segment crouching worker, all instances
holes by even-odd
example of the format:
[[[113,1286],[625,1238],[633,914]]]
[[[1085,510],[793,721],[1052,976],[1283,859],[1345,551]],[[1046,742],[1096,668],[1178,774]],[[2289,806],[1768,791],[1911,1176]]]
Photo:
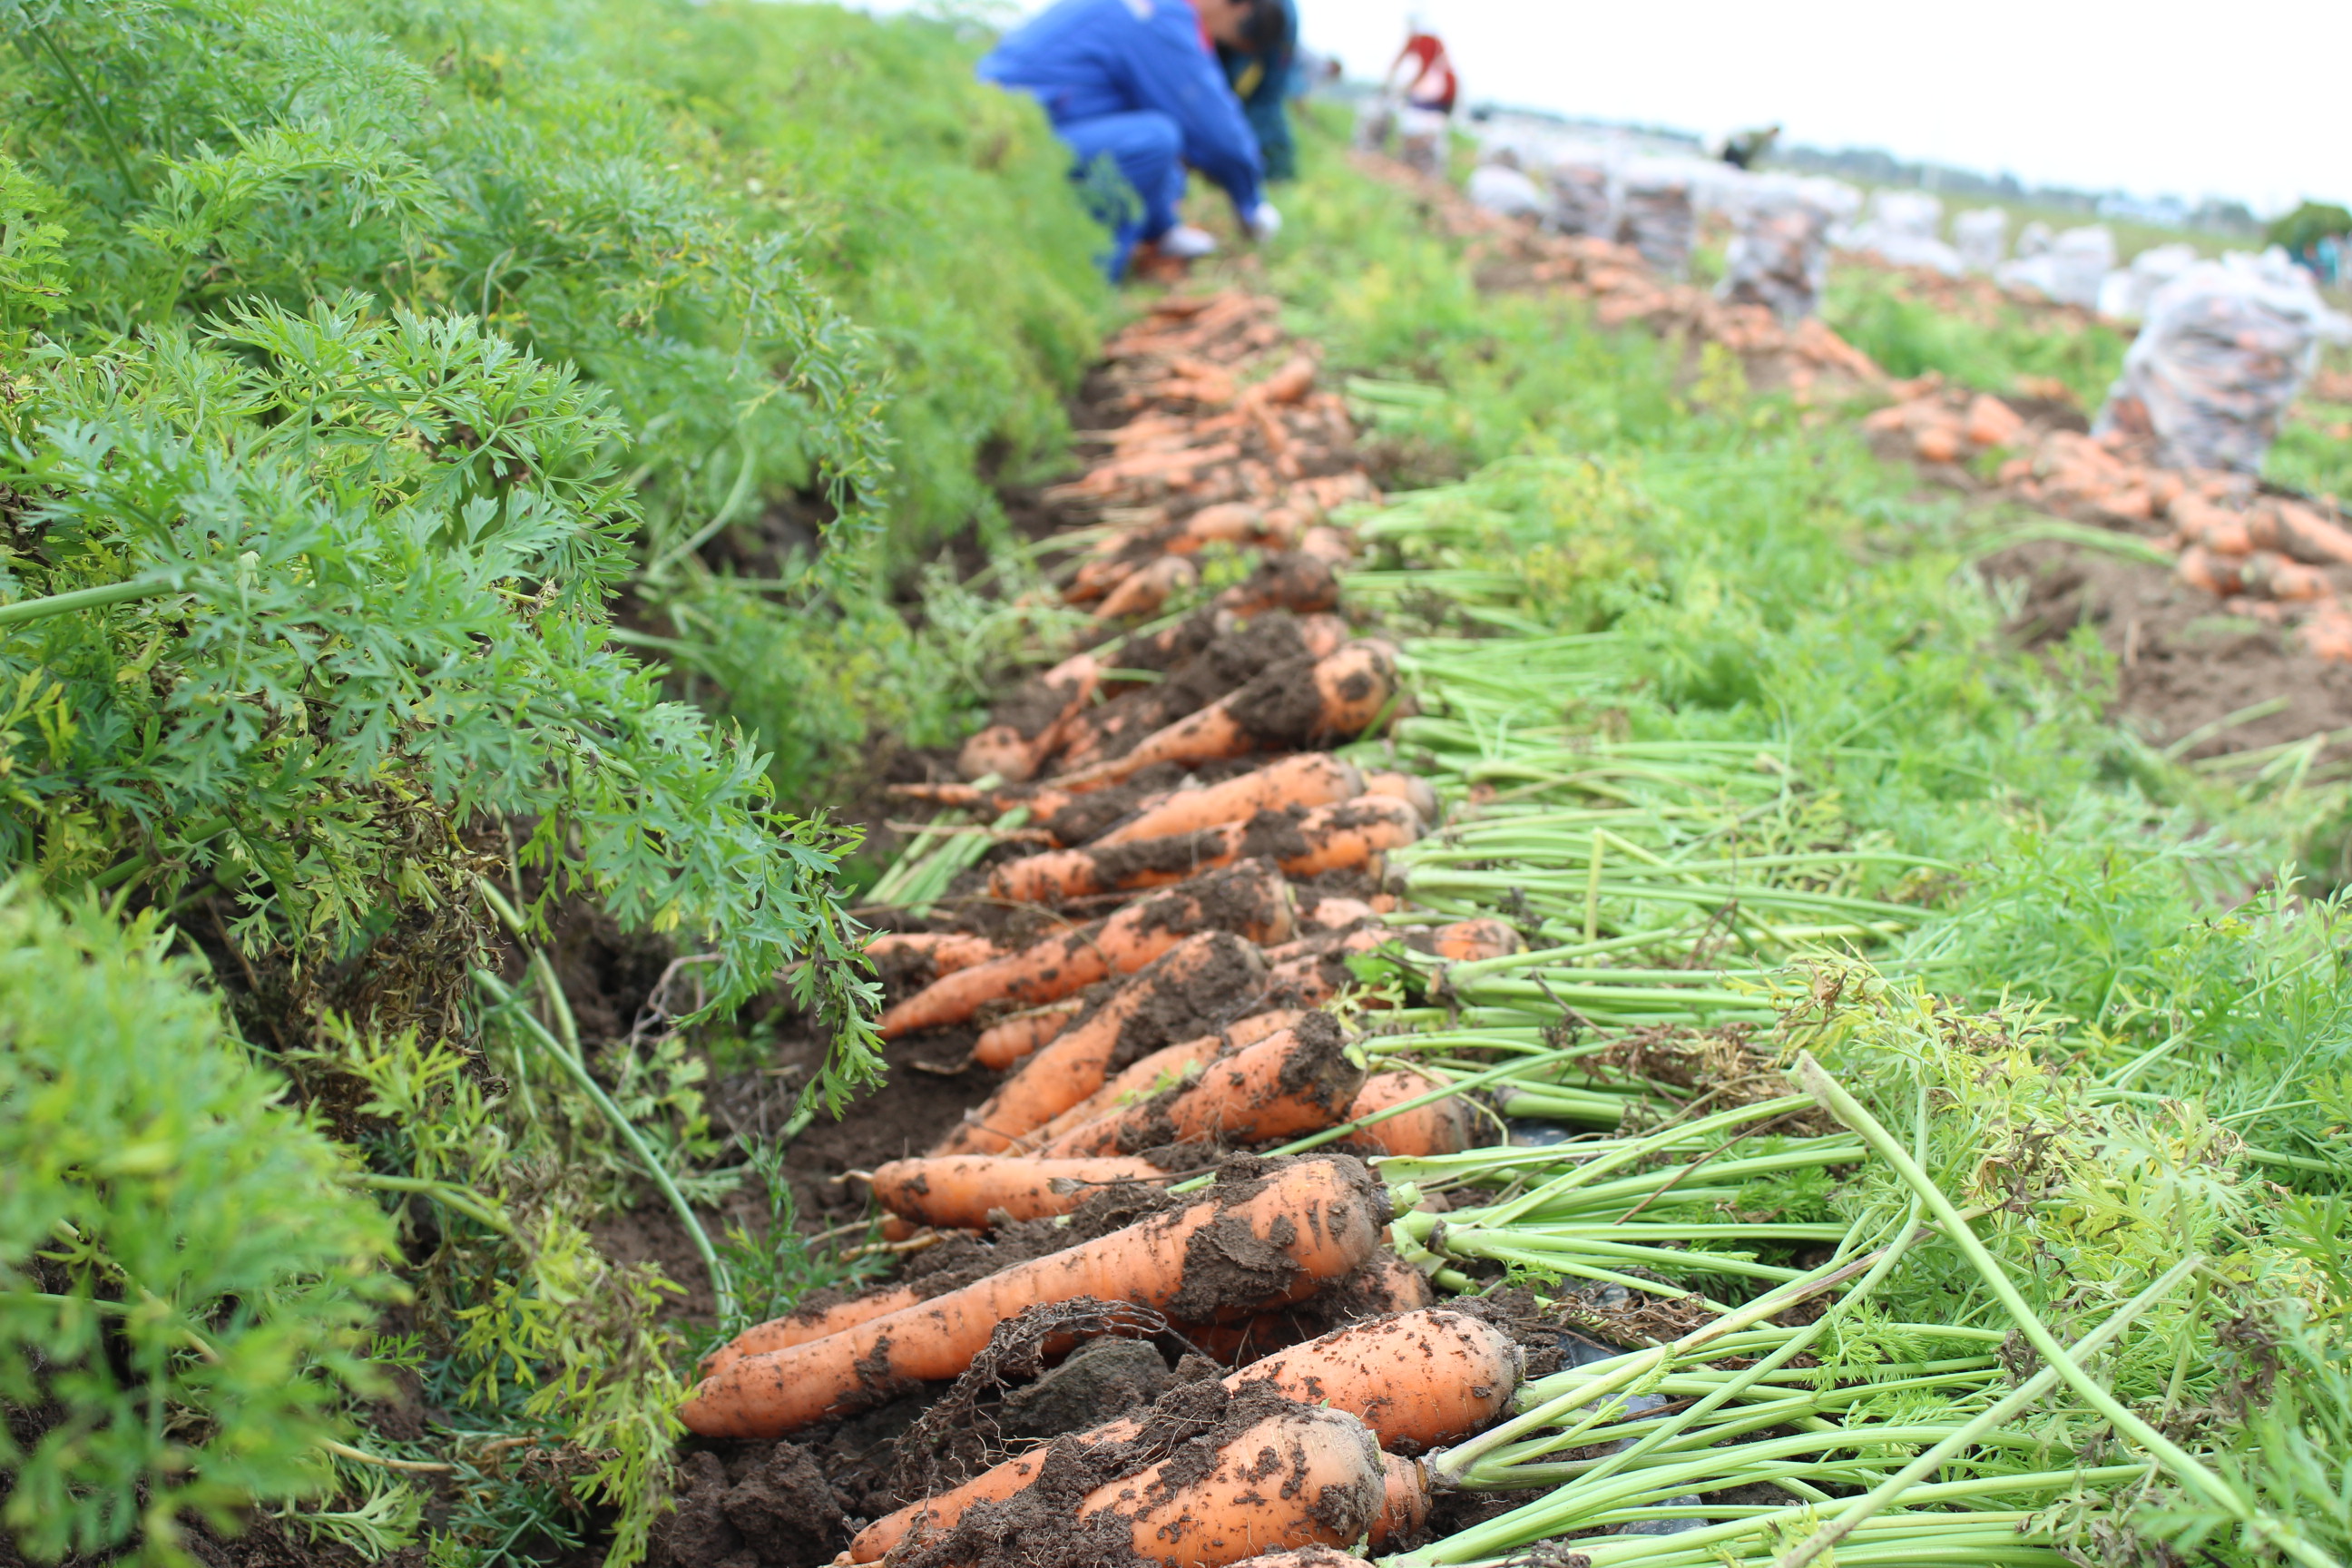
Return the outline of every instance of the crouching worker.
[[[1151,242],[1164,255],[1190,259],[1215,249],[1214,237],[1179,220],[1188,164],[1224,189],[1253,238],[1270,238],[1281,220],[1264,196],[1262,152],[1212,50],[1218,42],[1255,53],[1279,40],[1287,28],[1286,0],[1060,0],[1008,35],[979,66],[981,79],[1037,97],[1082,174],[1107,157],[1140,200],[1106,216],[1114,228],[1107,268],[1114,280],[1122,277],[1138,243]]]

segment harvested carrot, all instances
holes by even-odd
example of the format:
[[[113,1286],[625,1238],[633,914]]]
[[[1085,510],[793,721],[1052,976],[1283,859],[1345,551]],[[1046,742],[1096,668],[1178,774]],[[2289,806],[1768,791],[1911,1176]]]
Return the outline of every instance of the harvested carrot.
[[[1108,1079],[1122,1046],[1133,1048],[1145,1030],[1160,1031],[1158,1040],[1146,1036],[1143,1046],[1158,1045],[1173,1020],[1198,1020],[1196,991],[1206,990],[1211,1005],[1232,1005],[1264,984],[1265,963],[1253,944],[1229,932],[1202,932],[1184,939],[1135,976],[1093,1013],[1071,1026],[1032,1057],[984,1104],[973,1110],[931,1151],[936,1154],[1004,1152],[1014,1141],[1097,1090]]]
[[[1258,1301],[1232,1304],[1240,1310],[1260,1310],[1312,1293],[1323,1281],[1342,1277],[1371,1255],[1389,1214],[1385,1192],[1356,1161],[1333,1158],[1297,1160],[1264,1180],[1222,1184],[1198,1203],[1061,1251],[1013,1266],[967,1286],[822,1339],[739,1358],[697,1385],[680,1411],[688,1429],[709,1436],[772,1437],[878,1401],[917,1382],[955,1378],[986,1345],[996,1326],[1034,1305],[1079,1298],[1129,1301],[1184,1316],[1203,1314],[1188,1295],[1189,1244],[1209,1227],[1248,1235],[1268,1262],[1279,1259],[1282,1282]]]
[[[1367,772],[1363,776],[1363,792],[1402,799],[1412,805],[1424,826],[1434,826],[1440,817],[1440,804],[1433,786],[1426,780],[1417,775],[1391,771]]]
[[[925,1299],[919,1289],[910,1283],[886,1287],[824,1307],[803,1309],[751,1327],[703,1358],[699,1367],[704,1377],[711,1376],[743,1356],[782,1349],[823,1339],[869,1321],[914,1306]]]
[[[1327,613],[1309,613],[1294,616],[1294,622],[1305,651],[1316,658],[1326,658],[1346,646],[1351,636],[1346,621],[1338,616]]]
[[[1099,1487],[1077,1506],[1078,1519],[1107,1511],[1133,1522],[1132,1545],[1137,1561],[1152,1568],[1220,1568],[1272,1548],[1347,1544],[1364,1537],[1380,1516],[1386,1489],[1381,1454],[1372,1435],[1357,1417],[1336,1409],[1296,1406],[1255,1424],[1218,1449],[1209,1473],[1199,1475],[1199,1458],[1185,1453],[1131,1477]]]
[[[1083,1001],[1073,996],[1042,1007],[1030,1009],[1006,1018],[981,1032],[972,1048],[973,1059],[994,1070],[1004,1070],[1056,1037],[1085,1009]]]
[[[2276,550],[2296,561],[2314,565],[2352,564],[2352,532],[2306,504],[2269,497],[2248,518],[2253,545]]]
[[[1457,1152],[1473,1145],[1474,1128],[1468,1108],[1455,1096],[1401,1112],[1350,1135],[1349,1143],[1384,1155],[1418,1157]],[[1440,1082],[1413,1070],[1395,1069],[1371,1074],[1339,1121],[1355,1121],[1444,1087]]]
[[[2181,552],[2176,562],[2175,574],[2184,583],[2221,597],[2239,593],[2243,585],[2240,574],[2242,558],[2221,555],[2200,545],[2192,544]]]
[[[1511,1337],[1486,1322],[1449,1309],[1422,1310],[1355,1325],[1277,1352],[1222,1380],[1229,1392],[1264,1382],[1291,1398],[1325,1404],[1362,1419],[1382,1447],[1435,1447],[1481,1429],[1507,1407],[1519,1382],[1520,1354]],[[905,1538],[919,1521],[927,1531],[949,1530],[973,1503],[1013,1496],[1034,1479],[1046,1454],[1041,1449],[1008,1461],[962,1485],[879,1520],[854,1539],[848,1552],[853,1562],[876,1562]],[[1086,1446],[1125,1441],[1142,1428],[1129,1418],[1069,1438]]]
[[[1342,1048],[1343,1032],[1327,1014],[1310,1014],[1295,1026],[1209,1064],[1198,1081],[1169,1090],[1058,1137],[1040,1151],[1052,1158],[1137,1152],[1172,1143],[1213,1139],[1237,1145],[1313,1131],[1336,1124],[1364,1083],[1364,1071],[1349,1061]]]
[[[1097,622],[1157,616],[1168,600],[1200,584],[1199,567],[1184,555],[1165,555],[1127,576],[1102,599],[1092,614]]]
[[[1389,796],[1364,796],[1294,814],[1265,809],[1244,822],[1104,847],[1053,850],[1005,863],[991,875],[990,890],[999,900],[1051,905],[1106,891],[1166,885],[1206,868],[1228,865],[1243,858],[1271,857],[1289,877],[1310,877],[1334,870],[1372,868],[1385,850],[1411,843],[1420,835],[1419,820],[1409,805]]]
[[[1363,777],[1353,765],[1319,752],[1290,756],[1216,784],[1176,792],[1153,809],[1143,811],[1093,841],[1094,848],[1144,840],[1247,820],[1258,811],[1297,805],[1310,807],[1346,800],[1363,793]]]
[[[1055,782],[1063,788],[1084,790],[1114,784],[1158,762],[1192,765],[1244,755],[1257,750],[1306,748],[1328,740],[1354,739],[1382,715],[1396,689],[1394,650],[1377,639],[1363,639],[1312,663],[1301,659],[1282,661],[1212,705],[1142,740],[1126,754],[1075,772]]]
[[[1094,1093],[1014,1142],[1012,1152],[1027,1153],[1065,1132],[1087,1124],[1130,1102],[1196,1076],[1195,1070],[1222,1055],[1237,1050],[1295,1025],[1305,1015],[1292,1010],[1276,1010],[1241,1020],[1221,1031],[1160,1048],[1120,1070]]]
[[[1372,1564],[1337,1547],[1320,1544],[1312,1544],[1289,1550],[1261,1553],[1234,1564],[1230,1568],[1372,1568]]]
[[[1414,1539],[1425,1527],[1433,1501],[1425,1474],[1418,1461],[1400,1456],[1383,1454],[1383,1498],[1381,1511],[1370,1528],[1368,1545],[1376,1553]]]
[[[891,1161],[872,1172],[871,1183],[877,1200],[897,1215],[919,1224],[943,1228],[978,1229],[991,1226],[999,1210],[1016,1221],[1067,1214],[1095,1190],[1119,1181],[1143,1182],[1162,1179],[1162,1173],[1149,1162],[1133,1156],[1066,1161],[994,1156],[969,1155]]]
[[[1115,973],[1132,973],[1175,945],[1185,935],[1206,928],[1230,928],[1261,944],[1287,940],[1294,921],[1286,887],[1271,863],[1246,862],[1139,901],[1108,919],[1038,942],[1026,950],[948,974],[885,1012],[879,1026],[884,1038],[962,1022],[986,1003],[1002,1000],[1016,1007],[1034,1006],[1060,999]]]
[[[1093,698],[1099,678],[1099,666],[1093,655],[1081,653],[1055,667],[1000,707],[992,723],[970,738],[959,753],[958,767],[969,780],[992,774],[1017,783],[1030,779],[1058,743],[1059,731]]]
[[[1378,911],[1367,901],[1351,898],[1326,896],[1300,915],[1298,923],[1302,931],[1339,932],[1354,929],[1377,918]]]
[[[2335,589],[2326,574],[2319,568],[2303,564],[2271,551],[2258,551],[2246,557],[2240,568],[2240,578],[2247,593],[2275,601],[2290,602],[2315,601],[2332,596]]]
[[[1339,579],[1330,561],[1302,550],[1269,553],[1263,557],[1249,577],[1219,594],[1214,603],[1240,614],[1252,615],[1279,609],[1305,612],[1331,610],[1339,603]]]
[[[1440,927],[1431,933],[1430,950],[1437,955],[1454,961],[1475,961],[1512,954],[1522,951],[1525,943],[1517,931],[1504,921],[1490,917],[1463,921]]]
[[[1328,525],[1314,525],[1304,531],[1296,548],[1297,552],[1318,559],[1337,566],[1344,566],[1354,559],[1357,550],[1354,541],[1348,533]]]
[[[996,944],[985,937],[959,932],[927,932],[919,933],[888,933],[877,936],[866,944],[867,956],[878,962],[904,957],[927,959],[935,975],[948,973],[1003,955]]]

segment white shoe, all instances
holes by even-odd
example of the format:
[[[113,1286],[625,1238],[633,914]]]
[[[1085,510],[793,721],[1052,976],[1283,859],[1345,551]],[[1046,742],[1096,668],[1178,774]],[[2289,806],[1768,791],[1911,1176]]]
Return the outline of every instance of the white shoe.
[[[1196,259],[1214,253],[1219,247],[1219,242],[1213,234],[1195,226],[1180,223],[1159,237],[1155,244],[1160,254],[1173,258],[1186,260]]]

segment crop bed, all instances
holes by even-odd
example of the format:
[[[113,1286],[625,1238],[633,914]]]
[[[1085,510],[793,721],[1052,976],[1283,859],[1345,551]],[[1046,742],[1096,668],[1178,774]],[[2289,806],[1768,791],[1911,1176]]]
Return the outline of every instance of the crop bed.
[[[1479,582],[1442,563],[1448,520],[1420,497],[1384,508],[1360,464],[1349,414],[1261,295],[1171,295],[1109,345],[1088,405],[1111,412],[1083,476],[1047,493],[1068,526],[1044,544],[1062,595],[1100,629],[1002,701],[947,780],[898,785],[906,845],[874,895],[892,1056],[923,1073],[903,1121],[886,1090],[839,1184],[869,1191],[887,1217],[860,1257],[892,1261],[887,1282],[821,1294],[715,1351],[688,1406],[689,1489],[656,1549],[681,1566],[751,1555],[777,1567],[847,1541],[842,1561],[936,1564],[1484,1563],[2061,1563],[2166,1496],[2271,1549],[2316,1563],[2298,1521],[2247,1485],[2189,1411],[2227,1407],[2218,1302],[2269,1268],[2226,1237],[2247,1183],[2301,1156],[2251,1149],[2169,1100],[2046,1072],[2054,1026],[2027,1012],[1940,1003],[1903,973],[1948,920],[1954,866],[1853,832],[1804,775],[1839,758],[1744,738],[1635,738],[1602,715],[1623,681],[1604,636],[1538,636],[1497,611],[1471,637],[1382,637],[1422,595],[1478,599]],[[1885,382],[1833,338],[1783,339],[1641,279],[1623,256],[1541,257],[1499,287],[1564,282],[1673,340]],[[2082,1194],[2123,1173],[2135,1186],[2217,1184],[2161,1218],[2082,1213]],[[2095,1286],[2050,1269],[2106,1248]]]

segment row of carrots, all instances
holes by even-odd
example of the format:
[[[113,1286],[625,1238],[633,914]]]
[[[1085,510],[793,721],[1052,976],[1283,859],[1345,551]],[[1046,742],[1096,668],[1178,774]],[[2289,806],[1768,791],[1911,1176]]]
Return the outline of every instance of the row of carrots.
[[[1897,388],[1900,399],[1864,419],[1864,429],[1900,443],[1909,455],[1929,465],[1964,465],[1980,454],[2004,455],[1991,479],[1992,489],[2042,510],[2147,535],[2175,553],[2175,573],[2180,583],[2220,597],[2229,611],[2294,629],[2303,648],[2325,661],[2352,662],[2352,615],[2342,596],[2352,585],[2352,530],[2332,507],[2261,492],[2251,475],[2165,469],[2147,459],[2147,444],[2122,431],[2098,437],[2032,426],[1999,397],[1947,387],[1930,376]]]
[[[997,821],[1026,853],[999,855],[972,897],[1024,911],[1012,927],[892,931],[868,950],[898,991],[880,1023],[886,1038],[965,1026],[972,1062],[1007,1076],[929,1152],[863,1173],[898,1246],[1029,1221],[1065,1225],[1094,1194],[1214,1173],[1213,1184],[1155,1214],[932,1296],[913,1280],[754,1327],[709,1357],[683,1417],[707,1436],[780,1436],[967,1371],[1004,1323],[1069,1302],[1115,1303],[1239,1369],[1223,1380],[1234,1421],[1193,1441],[1214,1456],[1150,1462],[1150,1411],[1022,1455],[864,1528],[840,1561],[920,1567],[1020,1558],[1019,1531],[1108,1530],[1142,1562],[1175,1568],[1332,1568],[1360,1541],[1379,1551],[1420,1529],[1431,1501],[1417,1455],[1478,1432],[1508,1405],[1520,1364],[1511,1337],[1474,1317],[1433,1307],[1431,1285],[1387,1245],[1391,1201],[1358,1155],[1459,1151],[1475,1138],[1469,1109],[1432,1077],[1358,1066],[1326,1004],[1352,979],[1346,959],[1400,941],[1446,960],[1513,952],[1520,939],[1500,921],[1396,928],[1383,858],[1434,826],[1437,800],[1423,780],[1359,767],[1323,750],[1373,733],[1406,706],[1393,647],[1353,635],[1333,610],[1354,542],[1327,521],[1333,508],[1377,495],[1354,461],[1345,406],[1315,389],[1315,361],[1284,340],[1266,300],[1234,293],[1167,301],[1112,343],[1105,378],[1126,421],[1090,471],[1050,498],[1090,510],[1105,526],[1063,575],[1066,601],[1089,606],[1106,636],[1012,693],[958,759],[966,782],[901,786],[901,797]],[[1191,614],[1119,638],[1108,634],[1196,593],[1202,561],[1224,549],[1256,556],[1246,578]],[[1225,1154],[1339,1128],[1349,1141],[1307,1157],[1221,1165]],[[1309,1306],[1341,1290],[1354,1310],[1384,1314],[1327,1333]],[[1205,1264],[1240,1252],[1254,1259],[1244,1281],[1206,1289]],[[1097,1482],[1073,1494],[1068,1466]],[[1050,1454],[1066,1472],[1041,1489]]]

